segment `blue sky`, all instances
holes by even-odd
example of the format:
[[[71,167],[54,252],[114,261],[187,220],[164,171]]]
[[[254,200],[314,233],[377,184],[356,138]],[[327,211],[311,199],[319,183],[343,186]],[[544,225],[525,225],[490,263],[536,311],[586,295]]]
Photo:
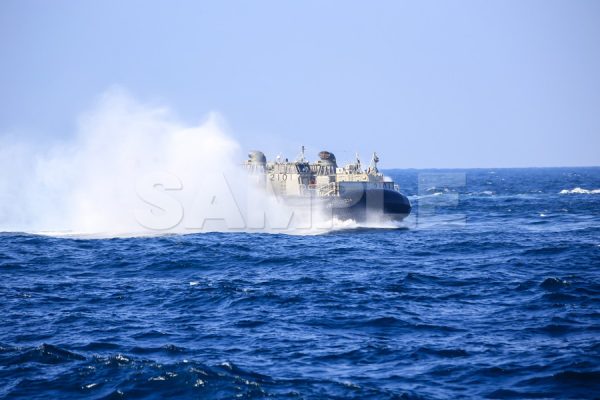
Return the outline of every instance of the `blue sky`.
[[[338,153],[338,158],[348,158],[358,149],[366,159],[369,151],[378,150],[384,167],[488,167],[600,165],[600,2],[594,0],[556,1],[228,1],[58,1],[3,0],[0,4],[0,133],[30,136],[43,141],[59,140],[75,131],[78,116],[91,107],[98,96],[115,84],[125,88],[141,101],[168,105],[187,123],[198,123],[211,110],[220,112],[244,148],[261,148],[271,155],[280,151],[292,157],[302,143],[314,154],[323,147]]]

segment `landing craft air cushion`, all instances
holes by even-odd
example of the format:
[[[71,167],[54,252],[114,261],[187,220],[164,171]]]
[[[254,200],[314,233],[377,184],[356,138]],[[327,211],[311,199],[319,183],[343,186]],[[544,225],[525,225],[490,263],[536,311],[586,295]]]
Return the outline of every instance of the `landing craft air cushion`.
[[[375,152],[369,167],[363,170],[358,155],[355,162],[339,168],[334,154],[327,151],[320,151],[318,160],[312,163],[306,160],[304,154],[304,146],[300,155],[295,162],[282,161],[278,156],[274,162],[268,162],[263,151],[251,151],[245,164],[246,168],[253,174],[259,177],[259,183],[289,204],[299,204],[307,199],[319,203],[335,217],[342,220],[351,219],[359,222],[388,220],[401,221],[411,213],[411,205],[407,197],[399,191],[399,186],[379,172],[377,165],[379,159]]]

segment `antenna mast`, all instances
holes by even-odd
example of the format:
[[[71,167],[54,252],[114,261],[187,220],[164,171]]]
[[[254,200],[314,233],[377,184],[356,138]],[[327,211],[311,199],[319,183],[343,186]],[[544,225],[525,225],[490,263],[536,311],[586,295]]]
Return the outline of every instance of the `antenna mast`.
[[[371,163],[370,168],[374,173],[378,173],[377,163],[379,162],[379,159],[376,153],[377,152],[373,152],[372,160]]]
[[[301,147],[301,153],[298,159],[298,161],[304,163],[306,161],[305,158],[305,147],[303,144]]]

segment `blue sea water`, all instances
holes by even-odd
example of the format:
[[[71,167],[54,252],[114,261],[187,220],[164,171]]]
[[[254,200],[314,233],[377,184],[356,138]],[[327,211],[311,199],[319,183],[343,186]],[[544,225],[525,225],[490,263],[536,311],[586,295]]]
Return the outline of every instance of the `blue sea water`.
[[[388,170],[416,208],[401,229],[350,229],[309,236],[276,234],[218,233],[106,239],[61,238],[19,233],[0,233],[0,292],[2,296],[0,334],[0,398],[293,398],[428,399],[463,398],[598,398],[600,394],[600,192],[600,168],[561,168],[435,171]]]

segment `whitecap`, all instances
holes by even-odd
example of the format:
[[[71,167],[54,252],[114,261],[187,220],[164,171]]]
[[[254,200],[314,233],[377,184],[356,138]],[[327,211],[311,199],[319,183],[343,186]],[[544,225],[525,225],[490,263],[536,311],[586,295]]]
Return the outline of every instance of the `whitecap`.
[[[582,187],[577,187],[571,190],[565,189],[562,190],[558,193],[562,195],[569,194],[600,194],[600,189],[590,189],[592,190],[581,188]]]
[[[224,367],[231,370],[232,368],[233,370],[232,364],[228,362],[223,362],[220,364],[223,368]]]
[[[125,362],[129,362],[130,360],[130,359],[126,357],[121,354],[119,354],[114,358],[118,361]]]

